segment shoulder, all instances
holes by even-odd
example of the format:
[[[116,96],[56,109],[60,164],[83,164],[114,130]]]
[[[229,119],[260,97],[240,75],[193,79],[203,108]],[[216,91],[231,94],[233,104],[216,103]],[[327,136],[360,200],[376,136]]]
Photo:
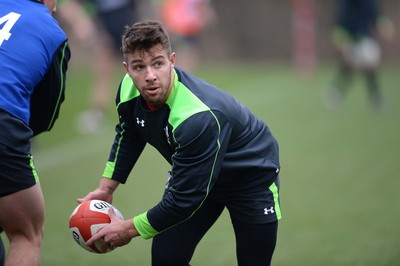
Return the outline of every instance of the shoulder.
[[[181,145],[192,143],[196,145],[205,144],[215,140],[220,135],[221,129],[221,124],[218,117],[210,110],[194,114],[181,122],[178,127],[174,127],[172,131],[174,135],[175,141]]]
[[[120,86],[118,93],[118,104],[124,103],[129,101],[139,96],[140,94],[138,90],[132,80],[127,73],[122,80]]]
[[[66,35],[59,25],[57,21],[50,13],[48,9],[44,4],[37,1],[22,1],[2,0],[0,3],[0,16],[12,34],[24,34],[24,38],[26,42],[31,41],[27,38],[40,38],[47,45],[55,44],[56,45],[66,40]]]
[[[117,93],[116,100],[116,107],[119,115],[126,121],[131,121],[134,113],[138,108],[137,104],[141,102],[136,101],[139,99],[140,94],[130,77],[127,75],[125,75],[121,82]]]
[[[168,98],[166,103],[170,109],[169,123],[175,128],[177,127],[184,121],[195,114],[210,110],[210,109],[189,87],[190,84],[186,83],[186,84],[182,83],[177,73],[175,73],[174,80],[174,84],[171,92]],[[179,71],[180,76],[181,75],[186,72]]]

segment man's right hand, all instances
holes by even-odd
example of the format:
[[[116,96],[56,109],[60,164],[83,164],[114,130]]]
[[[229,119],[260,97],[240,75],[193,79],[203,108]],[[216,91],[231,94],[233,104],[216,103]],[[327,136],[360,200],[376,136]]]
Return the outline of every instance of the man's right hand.
[[[90,200],[96,199],[97,200],[102,200],[112,204],[113,197],[113,193],[118,186],[120,182],[107,178],[102,178],[100,181],[99,187],[93,191],[88,193],[85,197],[76,199],[78,203],[81,203]]]

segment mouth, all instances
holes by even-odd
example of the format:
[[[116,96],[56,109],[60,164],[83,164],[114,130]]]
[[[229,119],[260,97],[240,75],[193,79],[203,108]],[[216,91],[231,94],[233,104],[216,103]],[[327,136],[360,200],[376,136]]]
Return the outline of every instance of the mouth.
[[[159,88],[159,86],[150,86],[145,89],[149,90],[155,90]]]
[[[156,94],[158,90],[160,87],[158,86],[148,86],[150,87],[146,87],[145,91],[146,90],[148,94]]]

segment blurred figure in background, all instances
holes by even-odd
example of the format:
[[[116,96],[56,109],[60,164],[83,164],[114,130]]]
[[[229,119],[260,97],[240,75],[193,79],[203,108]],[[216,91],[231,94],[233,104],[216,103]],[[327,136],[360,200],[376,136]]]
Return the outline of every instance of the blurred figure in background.
[[[114,93],[112,90],[115,86],[113,78],[116,70],[123,60],[120,54],[121,39],[122,34],[126,26],[131,24],[137,20],[135,9],[137,4],[134,0],[62,0],[62,7],[59,18],[70,26],[73,35],[81,42],[88,47],[91,53],[91,57],[94,74],[94,81],[92,85],[89,97],[89,105],[88,109],[81,113],[77,119],[77,130],[82,134],[91,134],[96,133],[104,127],[106,112],[108,108],[114,100]]]
[[[384,106],[384,101],[378,78],[378,69],[381,59],[381,52],[378,40],[378,34],[387,39],[392,39],[394,32],[394,28],[392,22],[381,15],[378,0],[339,0],[339,4],[337,25],[335,27],[333,33],[333,42],[338,54],[339,61],[338,72],[328,91],[328,94],[325,102],[326,106],[329,110],[335,110],[339,108],[347,91],[355,71],[360,71],[365,77],[369,100],[372,106],[376,110],[381,110]]]
[[[40,182],[31,153],[31,139],[40,133],[51,130],[58,117],[61,105],[64,100],[66,75],[70,54],[66,35],[52,15],[56,10],[56,0],[29,1],[1,0],[0,5],[0,92],[0,227],[5,233],[10,243],[4,265],[33,266],[40,266],[41,251],[44,232],[45,208],[44,199]],[[3,243],[0,243],[0,260],[4,259]]]
[[[177,59],[177,65],[189,71],[195,71],[199,63],[201,56],[199,44],[199,38],[202,32],[207,29],[210,25],[216,21],[216,16],[210,0],[164,0],[160,2],[159,10],[160,14],[159,15],[170,35],[172,44],[180,56]]]

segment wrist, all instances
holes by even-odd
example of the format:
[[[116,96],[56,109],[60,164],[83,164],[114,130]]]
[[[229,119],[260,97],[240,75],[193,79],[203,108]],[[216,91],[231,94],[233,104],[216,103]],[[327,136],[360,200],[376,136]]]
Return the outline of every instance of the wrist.
[[[111,194],[115,191],[116,188],[111,186],[103,186],[99,188],[103,190],[104,190],[108,193],[112,193]]]
[[[140,235],[136,228],[134,223],[133,218],[129,220],[130,226],[128,233],[129,231],[129,233],[132,237],[132,238],[136,237]]]
[[[99,189],[100,189],[106,192],[107,193],[112,194],[116,189],[119,183],[120,182],[107,178],[102,178],[100,181],[99,185]]]

